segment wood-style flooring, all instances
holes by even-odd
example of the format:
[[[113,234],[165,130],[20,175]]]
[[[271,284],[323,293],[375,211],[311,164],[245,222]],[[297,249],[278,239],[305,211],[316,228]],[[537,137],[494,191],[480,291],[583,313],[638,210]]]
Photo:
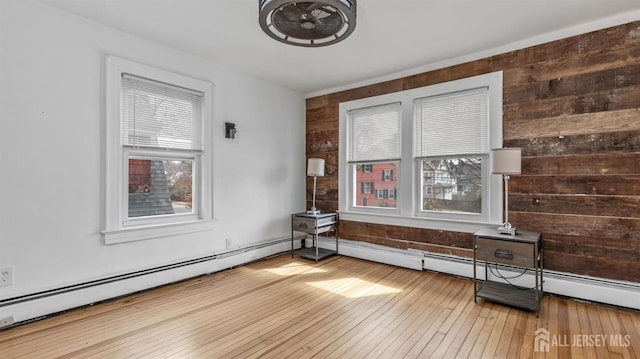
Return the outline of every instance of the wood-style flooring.
[[[560,358],[640,358],[640,312],[549,296],[544,297],[539,318],[532,312],[512,308],[479,299],[476,305],[473,300],[472,281],[441,274],[411,270],[340,256],[332,257],[317,263],[285,254],[236,268],[74,310],[32,323],[0,331],[0,358],[270,358]]]

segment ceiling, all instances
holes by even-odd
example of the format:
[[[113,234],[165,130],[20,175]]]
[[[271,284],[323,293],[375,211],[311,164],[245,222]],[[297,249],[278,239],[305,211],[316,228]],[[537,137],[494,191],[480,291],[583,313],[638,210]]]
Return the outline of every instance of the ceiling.
[[[321,48],[303,48],[277,42],[263,33],[258,23],[258,0],[35,0],[97,22],[210,60],[308,95],[316,95],[463,62],[631,21],[640,20],[640,1],[636,0],[359,0],[357,6],[357,24],[354,33],[341,43]]]

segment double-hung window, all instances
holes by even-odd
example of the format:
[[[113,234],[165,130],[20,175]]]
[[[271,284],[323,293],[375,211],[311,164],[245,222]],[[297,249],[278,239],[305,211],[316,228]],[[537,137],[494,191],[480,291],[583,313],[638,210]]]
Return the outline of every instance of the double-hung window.
[[[474,231],[479,224],[500,223],[502,211],[502,185],[499,176],[490,175],[491,149],[502,147],[502,72],[497,72],[410,90],[341,103],[340,108],[340,154],[339,183],[339,207],[342,219],[431,228]],[[371,195],[362,194],[359,185],[368,181],[374,190]]]
[[[210,171],[211,141],[210,135],[212,83],[168,72],[110,56],[107,61],[107,177],[105,242],[111,243],[150,238],[209,229],[211,216],[211,175]]]

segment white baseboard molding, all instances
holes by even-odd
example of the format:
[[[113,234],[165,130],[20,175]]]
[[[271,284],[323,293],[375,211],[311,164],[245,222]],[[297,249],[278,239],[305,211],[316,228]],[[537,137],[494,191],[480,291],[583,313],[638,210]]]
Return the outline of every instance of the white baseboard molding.
[[[418,270],[429,270],[473,279],[473,259],[456,256],[439,254],[415,250],[405,250],[351,240],[339,239],[339,254],[343,255]],[[640,310],[640,283],[615,280],[585,276],[548,270],[544,270],[543,279],[543,292],[584,300]],[[506,278],[515,277],[508,281],[513,284],[524,287],[535,287],[535,281],[532,270],[526,271],[523,275],[520,269],[507,266],[498,266],[499,273]],[[319,242],[321,248],[335,248],[335,240],[322,238]],[[484,279],[484,265],[478,265],[477,270],[478,278]],[[489,279],[505,282],[489,272]]]
[[[220,271],[291,250],[290,238],[288,237],[215,254],[209,258],[189,264],[116,280],[112,280],[84,287],[80,284],[77,289],[73,289],[41,295],[37,293],[14,299],[7,299],[0,301],[0,318],[12,318],[16,324],[71,309],[151,288],[206,274]],[[340,239],[338,254],[416,270],[429,270],[463,277],[472,278],[473,274],[472,260],[468,258],[411,250],[398,249],[364,242]],[[544,292],[549,293],[640,310],[640,283],[619,281],[544,270]],[[530,270],[523,275],[510,281],[514,284],[527,287],[534,283],[532,274]],[[499,269],[503,276],[511,277],[520,273],[517,269],[501,265]],[[335,240],[320,238],[319,247],[335,249]],[[479,278],[484,278],[484,267],[478,266]],[[298,247],[302,237],[298,237],[293,244]]]
[[[213,254],[203,258],[187,261],[187,264],[171,265],[166,269],[158,268],[139,275],[125,276],[121,279],[117,278],[105,279],[103,284],[100,280],[89,283],[81,283],[77,285],[19,297],[0,300],[0,318],[12,318],[13,322],[17,324],[63,311],[91,304],[113,298],[203,275],[220,271],[291,250],[291,237],[286,237],[254,245]],[[294,246],[299,246],[302,237],[298,237],[294,242]]]
[[[372,244],[364,242],[340,239],[338,247],[338,254],[358,258],[391,265],[418,270],[422,270],[423,266],[422,261],[423,257],[421,253]],[[335,239],[329,238],[320,238],[319,242],[319,246],[323,248],[335,250]]]

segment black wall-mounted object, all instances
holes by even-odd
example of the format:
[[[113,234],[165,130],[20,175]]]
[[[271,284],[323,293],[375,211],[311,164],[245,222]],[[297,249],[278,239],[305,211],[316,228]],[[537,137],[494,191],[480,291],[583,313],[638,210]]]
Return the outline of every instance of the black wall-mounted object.
[[[234,139],[235,139],[236,133],[236,125],[233,123],[225,122],[225,138]]]

